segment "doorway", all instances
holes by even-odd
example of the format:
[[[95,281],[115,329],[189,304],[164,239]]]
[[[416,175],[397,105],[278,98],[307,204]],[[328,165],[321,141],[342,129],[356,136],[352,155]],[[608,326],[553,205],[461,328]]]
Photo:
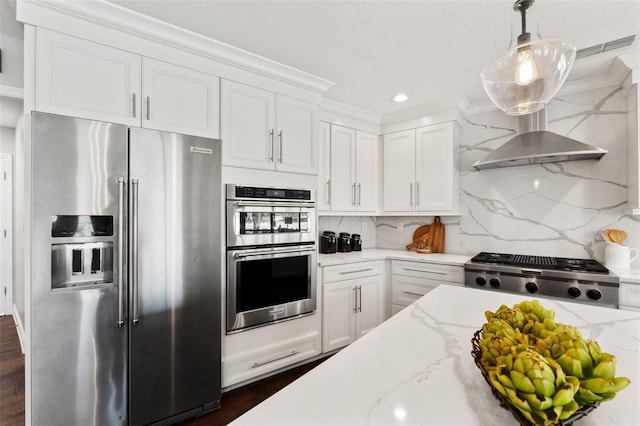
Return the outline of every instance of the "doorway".
[[[13,306],[13,242],[12,237],[13,223],[12,215],[13,210],[12,181],[12,155],[0,153],[0,315],[12,314]]]

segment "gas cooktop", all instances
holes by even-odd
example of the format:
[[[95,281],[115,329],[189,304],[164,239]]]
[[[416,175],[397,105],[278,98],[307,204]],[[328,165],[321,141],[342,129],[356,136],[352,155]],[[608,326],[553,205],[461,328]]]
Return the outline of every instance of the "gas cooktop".
[[[481,252],[465,263],[465,286],[497,291],[531,294],[540,296],[617,308],[619,293],[619,277],[595,260],[515,254]]]
[[[471,263],[478,263],[491,264],[529,268],[543,269],[576,272],[583,272],[608,274],[609,270],[598,262],[591,259],[584,259],[553,257],[530,255],[510,254],[482,252],[471,259]]]

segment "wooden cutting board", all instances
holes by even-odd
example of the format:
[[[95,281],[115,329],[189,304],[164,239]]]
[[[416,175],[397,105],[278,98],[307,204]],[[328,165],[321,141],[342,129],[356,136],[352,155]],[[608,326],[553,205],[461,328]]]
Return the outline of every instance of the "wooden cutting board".
[[[408,250],[416,249],[420,241],[426,239],[428,242],[430,227],[430,225],[422,225],[415,230],[413,234],[413,242],[406,246]]]
[[[445,226],[441,222],[440,216],[436,216],[433,223],[430,227],[430,233],[429,244],[431,248],[433,253],[445,253],[445,248],[444,244],[445,240]]]

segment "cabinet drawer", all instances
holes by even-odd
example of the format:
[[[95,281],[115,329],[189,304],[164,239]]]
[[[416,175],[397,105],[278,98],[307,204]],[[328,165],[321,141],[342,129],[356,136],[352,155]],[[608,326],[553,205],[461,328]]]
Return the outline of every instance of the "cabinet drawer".
[[[619,295],[620,301],[620,305],[631,306],[636,307],[640,307],[640,285],[636,284],[629,284],[624,282],[620,284],[620,291]]]
[[[383,261],[375,261],[371,262],[360,262],[324,267],[323,274],[323,279],[324,283],[347,280],[356,279],[369,276],[382,274],[384,270]]]
[[[445,281],[461,284],[464,284],[464,268],[461,266],[446,265],[422,262],[400,261],[394,260],[392,263],[392,274],[399,275],[409,276],[432,280]]]
[[[226,387],[262,375],[307,359],[321,353],[321,340],[319,331],[268,346],[259,347],[222,360],[222,386]]]
[[[409,305],[436,287],[441,284],[451,285],[451,283],[447,282],[421,278],[397,275],[392,275],[391,281],[392,287],[391,303],[397,305],[407,306]]]

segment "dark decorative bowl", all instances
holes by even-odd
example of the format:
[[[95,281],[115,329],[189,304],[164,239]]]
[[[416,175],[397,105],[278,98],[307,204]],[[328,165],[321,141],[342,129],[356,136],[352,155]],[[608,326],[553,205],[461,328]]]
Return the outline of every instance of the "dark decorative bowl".
[[[537,426],[530,422],[527,418],[523,416],[519,409],[515,406],[496,389],[491,382],[488,372],[481,363],[482,351],[480,344],[482,340],[482,331],[478,330],[474,334],[471,340],[472,345],[472,349],[471,353],[477,366],[480,370],[485,380],[488,384],[492,393],[498,400],[501,406],[510,411],[517,420],[521,426]],[[559,420],[556,424],[560,426],[567,426],[573,424],[573,422],[585,416],[599,406],[599,402],[588,404],[579,408],[575,413],[565,420]]]

